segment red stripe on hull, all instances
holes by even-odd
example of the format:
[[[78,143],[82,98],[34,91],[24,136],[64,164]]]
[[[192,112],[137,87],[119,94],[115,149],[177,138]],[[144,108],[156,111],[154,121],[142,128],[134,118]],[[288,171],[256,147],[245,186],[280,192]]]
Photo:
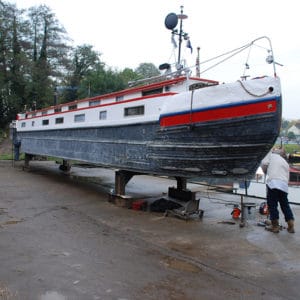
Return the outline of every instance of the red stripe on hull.
[[[194,123],[198,123],[210,121],[215,121],[234,118],[268,113],[275,112],[277,109],[277,103],[275,99],[266,101],[240,105],[207,110],[203,111],[181,114],[174,115],[162,117],[160,121],[160,126],[172,126],[189,124]]]

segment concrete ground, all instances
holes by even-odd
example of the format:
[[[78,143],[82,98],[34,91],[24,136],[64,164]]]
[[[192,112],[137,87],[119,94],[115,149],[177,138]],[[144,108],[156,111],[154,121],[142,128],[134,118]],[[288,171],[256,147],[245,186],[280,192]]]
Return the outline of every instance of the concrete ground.
[[[232,204],[240,202],[238,196],[221,194],[197,185],[189,185],[190,189],[197,191],[201,207],[204,211],[203,219],[186,221],[172,217],[165,217],[160,213],[137,211],[119,207],[107,201],[107,192],[113,188],[114,172],[106,169],[72,168],[70,176],[60,173],[55,162],[31,162],[30,171],[22,171],[22,163],[17,163],[13,168],[11,162],[0,160],[0,299],[49,300],[78,299],[174,299],[299,299],[300,265],[300,222],[296,222],[296,234],[288,234],[284,228],[278,235],[268,232],[256,224],[262,217],[257,213],[248,216],[246,227],[240,228],[238,221],[233,223],[231,218]],[[145,176],[136,176],[128,183],[127,192],[138,198],[149,196],[162,196],[169,186],[175,185],[175,181],[164,178]],[[292,206],[297,221],[300,214],[300,206]]]

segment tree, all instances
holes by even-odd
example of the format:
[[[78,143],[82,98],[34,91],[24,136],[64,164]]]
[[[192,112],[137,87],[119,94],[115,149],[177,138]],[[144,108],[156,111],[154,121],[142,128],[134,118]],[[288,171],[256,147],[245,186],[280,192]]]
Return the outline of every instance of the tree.
[[[29,21],[32,29],[30,33],[30,40],[32,55],[31,84],[29,88],[29,96],[38,108],[51,104],[53,99],[55,86],[57,82],[61,82],[63,77],[71,65],[68,58],[71,47],[67,45],[68,38],[67,38],[65,29],[61,25],[50,8],[44,5],[39,5],[41,6],[29,8]]]
[[[81,83],[83,79],[95,72],[98,73],[104,70],[104,64],[100,60],[101,54],[93,49],[93,46],[85,44],[76,47],[72,53],[72,62],[70,75],[65,83],[66,87],[64,95],[65,101],[71,101],[90,94],[91,87],[91,83],[88,82],[93,80],[92,79],[86,80],[83,87],[81,87]]]
[[[23,52],[23,45],[22,41],[23,35],[26,25],[22,17],[24,11],[18,11],[15,6],[1,1],[0,4],[0,61],[0,126],[3,128],[10,120],[15,118],[16,112],[20,110],[25,103],[26,69],[27,62],[26,57]]]
[[[155,76],[160,75],[160,71],[157,69],[153,63],[141,63],[136,69],[135,71],[138,75],[140,80],[141,79],[152,77]]]
[[[120,72],[120,76],[124,84],[124,86],[127,86],[129,82],[136,80],[139,78],[139,75],[131,69],[129,68],[125,68],[124,70]]]
[[[42,5],[24,10],[18,10],[15,5],[0,0],[0,127],[4,128],[11,120],[15,119],[15,115],[26,107],[27,109],[38,109],[52,104],[56,94],[59,93],[62,103],[80,98],[114,92],[126,88],[129,81],[160,74],[157,68],[151,63],[142,63],[135,71],[129,68],[119,71],[109,68],[100,59],[101,54],[93,49],[93,46],[84,44],[73,49],[69,46],[69,39],[65,30],[48,6]]]
[[[0,5],[0,124],[2,128],[5,124],[5,122],[7,117],[8,101],[9,89],[9,85],[7,65],[8,64],[7,60],[7,56],[9,52],[9,29],[10,25],[7,20],[9,15],[9,10],[6,4],[5,5],[1,0]]]
[[[107,67],[100,59],[101,54],[93,49],[93,46],[85,44],[84,45],[78,46],[73,50],[72,57],[72,71],[65,83],[65,89],[63,102],[109,93],[121,90],[128,86],[128,81],[130,81],[138,78],[138,75],[132,69],[126,68],[120,72]]]
[[[80,98],[89,97],[110,93],[124,89],[128,85],[124,81],[122,74],[115,71],[110,68],[106,69],[101,67],[96,70],[89,72],[82,81],[79,89],[78,94]]]
[[[291,140],[295,140],[296,138],[295,134],[293,133],[295,132],[289,131],[287,135],[288,139]]]

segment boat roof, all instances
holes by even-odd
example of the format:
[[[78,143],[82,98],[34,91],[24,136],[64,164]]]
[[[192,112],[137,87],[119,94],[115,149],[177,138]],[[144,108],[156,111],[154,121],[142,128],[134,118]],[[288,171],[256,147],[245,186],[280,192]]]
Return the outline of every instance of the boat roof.
[[[178,77],[157,81],[152,82],[153,78],[150,78],[148,83],[144,80],[143,84],[132,87],[119,91],[110,93],[87,98],[80,99],[69,102],[59,104],[51,106],[36,110],[27,111],[25,112],[35,113],[44,111],[48,109],[59,108],[63,106],[69,105],[74,105],[83,102],[102,100],[115,97],[118,97],[130,94],[136,93],[140,91],[146,91],[161,88],[165,86],[169,86],[177,84],[188,80],[192,80],[194,82],[201,83],[206,86],[215,85],[219,84],[219,82],[214,80],[207,79],[196,77],[178,76]]]

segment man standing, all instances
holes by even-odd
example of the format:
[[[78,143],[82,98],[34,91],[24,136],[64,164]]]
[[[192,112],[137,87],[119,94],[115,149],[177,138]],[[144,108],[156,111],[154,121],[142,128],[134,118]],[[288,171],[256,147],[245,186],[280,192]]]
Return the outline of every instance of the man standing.
[[[279,223],[279,219],[278,202],[284,215],[286,221],[288,225],[287,230],[290,233],[295,233],[294,224],[294,217],[287,198],[288,193],[289,171],[289,165],[286,160],[286,154],[283,148],[276,148],[264,158],[261,166],[263,170],[267,175],[267,202],[270,215],[271,225],[266,227],[266,229],[277,234],[280,230]]]

